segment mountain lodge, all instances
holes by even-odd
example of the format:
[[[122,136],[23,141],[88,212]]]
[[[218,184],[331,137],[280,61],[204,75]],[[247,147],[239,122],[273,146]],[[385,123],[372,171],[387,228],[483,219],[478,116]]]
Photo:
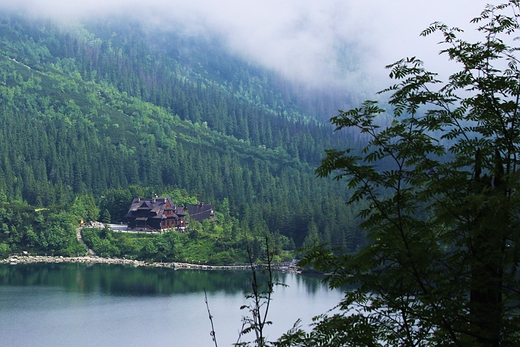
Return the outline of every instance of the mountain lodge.
[[[173,202],[170,197],[164,197],[160,198],[156,197],[151,199],[139,198],[134,198],[128,212],[125,216],[129,230],[144,231],[159,231],[167,229],[176,229],[180,231],[184,231],[188,223],[186,219],[187,212],[191,220],[195,220],[201,222],[206,219],[214,219],[214,213],[212,204],[199,203],[187,205],[187,210],[182,206],[176,206]]]
[[[170,197],[164,197],[162,198],[154,198],[150,199],[142,198],[134,198],[128,212],[125,216],[129,230],[154,231],[174,228],[180,230],[184,230],[186,226],[185,216],[186,216],[184,207],[175,205],[172,201]]]

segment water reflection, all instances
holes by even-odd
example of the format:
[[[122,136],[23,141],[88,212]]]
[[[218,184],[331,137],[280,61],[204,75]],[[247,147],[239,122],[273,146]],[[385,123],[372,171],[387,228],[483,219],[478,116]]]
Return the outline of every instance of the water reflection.
[[[151,295],[169,295],[179,293],[195,293],[205,290],[209,293],[216,292],[223,292],[229,294],[241,293],[250,290],[250,283],[251,275],[249,271],[212,271],[178,270],[159,268],[129,267],[130,266],[96,264],[92,265],[78,264],[20,264],[16,265],[0,265],[0,285],[23,286],[44,286],[61,287],[68,291],[85,293],[100,292],[110,295],[132,296]],[[323,289],[322,276],[314,275],[301,276],[283,273],[274,273],[275,281],[289,285],[304,286],[309,294],[316,293],[319,289]],[[268,277],[260,275],[260,280],[264,283]]]
[[[242,316],[247,313],[239,308],[248,302],[242,292],[250,290],[250,273],[246,271],[202,271],[98,265],[70,264],[20,264],[0,266],[0,334],[4,346],[35,346],[42,347],[65,346],[73,347],[112,346],[140,347],[145,346],[213,346],[209,333],[210,325],[208,320],[203,291],[207,291],[212,314],[215,320],[219,346],[231,346],[237,338]],[[304,326],[311,323],[311,317],[325,312],[335,306],[343,295],[340,291],[330,291],[321,282],[322,276],[275,273],[275,281],[286,283],[289,287],[276,287],[268,318],[275,323],[267,328],[268,337],[273,340],[288,330],[298,318],[302,318]]]

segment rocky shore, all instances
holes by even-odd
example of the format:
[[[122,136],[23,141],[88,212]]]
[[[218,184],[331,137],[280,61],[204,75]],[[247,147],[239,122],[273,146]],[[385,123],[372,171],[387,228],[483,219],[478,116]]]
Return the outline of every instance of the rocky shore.
[[[143,261],[117,258],[106,258],[95,256],[81,256],[73,257],[20,255],[18,256],[13,256],[0,260],[0,264],[9,264],[14,265],[18,264],[41,263],[72,263],[95,264],[100,264],[123,265],[138,267],[149,267],[164,268],[179,269],[202,270],[250,270],[250,265],[241,265],[223,266],[195,264],[172,262],[147,262]],[[276,270],[291,272],[299,272],[296,267],[285,264],[278,264],[272,267]]]

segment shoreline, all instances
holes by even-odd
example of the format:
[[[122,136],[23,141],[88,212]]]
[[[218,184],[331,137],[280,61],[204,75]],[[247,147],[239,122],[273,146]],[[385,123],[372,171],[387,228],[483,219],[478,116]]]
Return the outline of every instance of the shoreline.
[[[248,265],[211,265],[195,264],[176,262],[149,262],[138,260],[133,260],[121,258],[105,258],[97,256],[78,256],[74,257],[54,256],[13,255],[5,259],[0,259],[0,264],[7,264],[11,265],[39,263],[55,263],[53,264],[64,263],[93,264],[122,265],[138,267],[163,268],[169,268],[175,270],[179,270],[183,269],[188,270],[238,270],[243,271],[252,268]],[[281,271],[295,273],[300,273],[299,269],[294,266],[288,266],[272,265],[273,271]]]

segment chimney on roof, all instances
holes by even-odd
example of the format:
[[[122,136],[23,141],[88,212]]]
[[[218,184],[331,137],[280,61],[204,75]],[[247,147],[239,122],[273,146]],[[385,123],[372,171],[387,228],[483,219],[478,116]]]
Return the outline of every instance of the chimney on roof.
[[[140,197],[139,198],[138,196],[137,201],[140,202]]]

